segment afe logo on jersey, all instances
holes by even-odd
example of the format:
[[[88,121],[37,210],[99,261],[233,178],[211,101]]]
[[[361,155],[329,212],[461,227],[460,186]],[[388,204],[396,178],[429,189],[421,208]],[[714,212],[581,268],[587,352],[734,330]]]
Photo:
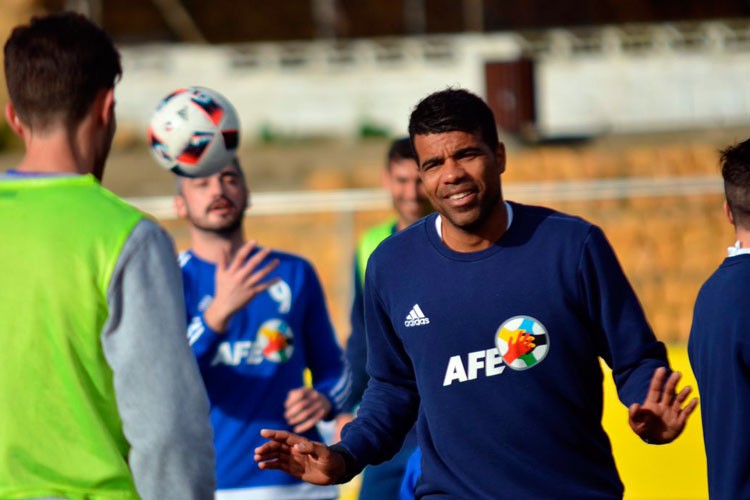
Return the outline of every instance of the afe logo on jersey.
[[[256,339],[256,343],[259,347],[265,359],[277,363],[283,363],[289,360],[293,354],[294,346],[293,332],[287,323],[280,319],[271,319],[263,323],[259,329]]]
[[[451,356],[447,365],[442,386],[449,386],[455,382],[461,383],[477,379],[482,375],[489,377],[502,374],[506,366],[514,370],[525,370],[537,365],[545,358],[549,347],[548,334],[546,328],[536,319],[526,316],[515,316],[502,323],[495,333],[496,348],[470,352],[463,356],[459,355]]]
[[[255,342],[247,341],[223,342],[219,345],[210,366],[222,365],[235,366],[242,364],[257,365],[266,360],[275,363],[283,363],[289,360],[293,353],[293,332],[287,323],[280,319],[272,319],[263,323],[258,330]]]
[[[515,316],[503,322],[496,332],[496,344],[505,364],[513,370],[524,370],[534,367],[546,357],[549,347],[547,330],[538,320],[527,316]]]

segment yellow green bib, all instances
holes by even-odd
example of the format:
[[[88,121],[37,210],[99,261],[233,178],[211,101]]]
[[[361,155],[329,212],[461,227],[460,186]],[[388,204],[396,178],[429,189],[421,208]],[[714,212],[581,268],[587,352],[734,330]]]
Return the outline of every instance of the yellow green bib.
[[[381,242],[394,233],[396,222],[394,219],[368,229],[361,238],[356,253],[356,260],[361,282],[357,284],[362,288],[364,284],[364,279],[367,263],[371,254]]]
[[[114,268],[125,241],[143,215],[99,185],[91,175],[7,180],[0,180],[0,409],[0,499],[12,499],[56,496],[77,499],[138,499],[127,461],[129,446],[124,436],[115,400],[111,371],[104,357],[100,336],[108,314],[107,291]]]

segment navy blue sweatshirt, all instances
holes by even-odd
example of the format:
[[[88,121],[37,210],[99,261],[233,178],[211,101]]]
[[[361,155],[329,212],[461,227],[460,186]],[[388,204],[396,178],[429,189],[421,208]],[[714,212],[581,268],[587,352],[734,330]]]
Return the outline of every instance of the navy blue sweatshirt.
[[[688,352],[701,397],[701,412],[707,460],[709,493],[712,500],[750,499],[750,433],[747,426],[750,421],[750,254],[727,258],[701,288],[695,304],[693,322],[688,345]]]
[[[655,339],[635,295],[602,231],[584,220],[543,208],[513,204],[514,223],[496,245],[476,253],[457,253],[444,246],[436,230],[434,214],[383,242],[369,259],[365,287],[365,319],[367,327],[369,385],[356,420],[343,430],[342,446],[351,453],[357,466],[384,461],[399,449],[400,443],[416,417],[423,470],[416,492],[416,498],[494,499],[501,498],[620,498],[624,490],[615,467],[608,438],[601,425],[603,402],[600,356],[610,365],[623,404],[643,401],[655,368],[668,365],[664,346]]]

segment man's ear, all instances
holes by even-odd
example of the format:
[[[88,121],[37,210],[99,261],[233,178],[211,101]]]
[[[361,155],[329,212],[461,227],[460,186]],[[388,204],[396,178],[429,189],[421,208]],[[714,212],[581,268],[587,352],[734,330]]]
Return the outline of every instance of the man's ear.
[[[15,134],[22,138],[23,138],[23,130],[24,126],[13,105],[9,100],[5,107],[5,116],[8,123],[11,128]]]
[[[504,143],[498,141],[498,145],[495,153],[496,157],[496,161],[499,168],[499,171],[501,174],[504,173],[506,166],[506,155]]]
[[[725,200],[723,204],[723,210],[729,222],[733,225],[734,225],[734,221],[730,206],[729,205],[727,201]]]
[[[173,199],[174,208],[179,218],[183,219],[187,217],[187,208],[184,199],[182,195],[175,195]]]
[[[100,115],[101,120],[104,125],[108,125],[111,121],[115,119],[115,105],[114,88],[111,88],[104,91],[100,98],[101,100],[101,107],[98,111]]]

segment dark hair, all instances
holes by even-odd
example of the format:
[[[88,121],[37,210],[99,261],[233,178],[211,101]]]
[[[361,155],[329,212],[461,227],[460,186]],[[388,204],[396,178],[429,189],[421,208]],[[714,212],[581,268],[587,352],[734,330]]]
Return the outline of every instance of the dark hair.
[[[108,35],[84,16],[73,12],[67,12],[32,18],[29,24],[16,27],[4,46],[4,64],[9,96],[20,119],[30,127],[45,128],[55,121],[61,120],[64,125],[70,127],[77,125],[89,110],[96,96],[101,90],[112,88],[122,72],[119,53]]]
[[[409,137],[396,138],[392,141],[387,154],[386,168],[390,169],[391,162],[405,160],[417,160],[416,155],[414,151]]]
[[[750,138],[741,143],[728,147],[720,152],[720,159],[726,199],[731,211],[735,225],[750,230]]]
[[[483,142],[494,150],[499,143],[495,118],[489,106],[479,97],[465,89],[446,89],[429,95],[417,104],[410,117],[409,128],[410,138],[413,144],[415,135],[422,135],[458,131],[470,133],[479,132]]]

